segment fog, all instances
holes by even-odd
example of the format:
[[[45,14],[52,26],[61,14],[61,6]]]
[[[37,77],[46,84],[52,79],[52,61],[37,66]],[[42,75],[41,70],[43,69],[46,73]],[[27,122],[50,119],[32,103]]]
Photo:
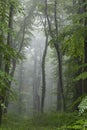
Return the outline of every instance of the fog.
[[[23,60],[19,62],[16,68],[14,78],[16,83],[12,83],[13,95],[10,99],[11,100],[9,106],[8,111],[11,113],[19,114],[19,113],[25,116],[29,116],[34,114],[36,112],[40,112],[41,97],[42,91],[42,58],[43,52],[45,45],[45,36],[43,31],[42,30],[41,26],[38,26],[38,29],[36,25],[37,25],[36,20],[35,22],[34,29],[32,32],[33,37],[32,35],[31,41],[28,42],[30,43],[27,43],[28,46],[24,48],[22,52],[24,56]],[[52,52],[51,48],[49,46],[46,58],[46,66],[45,70],[46,78],[46,88],[45,105],[45,111],[54,111],[56,108],[56,89],[57,83],[55,83],[55,82],[52,70],[53,70],[53,61],[50,56]]]

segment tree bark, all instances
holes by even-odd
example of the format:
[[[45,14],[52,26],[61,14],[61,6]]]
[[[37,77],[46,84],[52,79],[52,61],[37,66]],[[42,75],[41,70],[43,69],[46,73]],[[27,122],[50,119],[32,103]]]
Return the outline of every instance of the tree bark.
[[[87,25],[87,16],[86,16],[80,20],[80,24],[84,25],[84,31],[85,29],[84,36],[84,64],[87,64],[87,29],[86,31]],[[86,0],[78,0],[78,3],[80,7],[79,8],[79,14],[83,14],[87,12],[87,5]],[[83,89],[82,87],[83,94],[86,93],[87,93],[87,77],[83,82]],[[86,72],[87,72],[87,67],[85,67],[83,71]]]
[[[65,100],[63,86],[63,82],[62,69],[62,58],[61,53],[57,50],[59,49],[56,49],[58,62],[59,66],[58,64],[58,84],[57,88],[58,86],[57,91],[58,89],[57,93],[57,111],[59,111],[58,105],[59,106],[61,100],[61,106],[60,104],[61,109],[59,110],[65,111]],[[59,95],[60,95],[61,96],[59,96]],[[59,100],[58,98],[59,97]]]
[[[23,61],[21,61],[19,71],[19,91],[18,104],[18,111],[21,115],[23,111],[22,112],[23,108],[23,94],[22,94],[24,86],[23,83]]]
[[[82,96],[83,92],[83,80],[82,79],[80,80],[75,83],[75,89],[74,87],[75,91],[73,101],[76,102],[74,101],[78,100],[78,98]],[[76,6],[76,2],[78,1],[74,0],[73,1],[73,11],[74,9],[73,13],[76,14],[76,13],[79,14],[83,13],[83,8],[81,6],[82,2],[81,4],[81,0],[78,0],[79,9],[75,10],[74,10]],[[82,65],[83,64],[83,60],[78,57],[73,59],[76,64],[78,65]],[[76,76],[80,75],[82,73],[83,69],[81,69],[83,68],[79,69],[75,75]],[[78,110],[78,106],[79,102],[77,103],[76,103],[73,109],[76,110]],[[83,23],[83,19],[82,19],[78,21],[80,22],[78,23],[82,24]],[[74,22],[73,20],[73,24],[74,26]]]
[[[0,128],[2,124],[2,117],[3,113],[2,104],[4,103],[4,99],[3,96],[0,96]]]
[[[34,58],[34,67],[33,80],[33,105],[34,113],[36,113],[40,111],[40,98],[38,93],[39,91],[39,87],[38,84],[39,86],[38,81],[38,68],[37,70],[38,66],[38,64],[37,66],[38,62],[37,58],[38,60],[37,55],[37,49],[35,45]]]
[[[7,39],[7,45],[10,47],[12,47],[12,32],[11,32],[13,29],[13,21],[14,7],[11,5],[10,4],[9,15],[8,27],[9,29]],[[9,98],[9,93],[11,84],[12,83],[8,81],[7,85],[8,89],[6,89],[5,105],[6,107],[5,112],[7,113],[8,102]],[[6,56],[6,61],[7,63],[5,65],[5,71],[8,75],[9,73],[10,66],[11,62],[11,59],[9,55],[7,58]]]
[[[0,103],[0,126],[1,128],[2,120],[2,107]]]
[[[46,39],[45,44],[45,46],[42,59],[42,92],[41,105],[41,111],[43,114],[44,110],[45,99],[46,87],[46,83],[45,70],[45,61],[47,52],[48,42],[48,34],[45,32]]]
[[[59,72],[58,73],[59,77],[58,75],[59,79],[58,81],[59,83],[58,88],[59,88],[61,89],[57,89],[60,90],[61,96],[60,94],[61,98],[60,96],[62,102],[61,103],[61,108],[62,106],[61,110],[65,111],[65,100],[64,96],[63,83],[62,69],[62,55],[60,49],[58,35],[59,31],[58,33],[58,27],[57,14],[57,0],[55,0],[54,7],[54,16],[55,22],[56,36],[56,43],[55,41],[54,46],[55,48],[57,53],[58,63],[59,64],[58,66],[58,70]],[[57,111],[58,109],[58,98],[57,99]],[[59,95],[59,90],[57,93],[57,98],[58,96],[59,98],[58,93]]]

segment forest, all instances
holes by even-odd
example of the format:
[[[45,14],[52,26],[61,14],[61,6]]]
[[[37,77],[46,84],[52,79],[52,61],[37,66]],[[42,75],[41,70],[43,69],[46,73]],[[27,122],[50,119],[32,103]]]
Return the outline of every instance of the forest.
[[[87,130],[87,0],[0,0],[0,130]]]

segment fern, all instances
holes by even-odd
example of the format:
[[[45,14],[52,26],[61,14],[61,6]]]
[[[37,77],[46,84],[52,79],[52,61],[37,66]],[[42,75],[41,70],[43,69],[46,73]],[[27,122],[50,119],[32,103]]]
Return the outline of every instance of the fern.
[[[79,113],[82,114],[86,111],[84,110],[87,110],[87,96],[85,96],[82,100],[78,107],[79,109]]]

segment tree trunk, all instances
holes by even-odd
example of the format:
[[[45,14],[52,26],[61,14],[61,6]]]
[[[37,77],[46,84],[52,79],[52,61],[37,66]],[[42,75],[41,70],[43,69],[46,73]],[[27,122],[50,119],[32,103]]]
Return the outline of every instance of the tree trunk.
[[[38,92],[39,92],[39,88],[38,84],[39,86],[38,81],[38,67],[37,63],[38,65],[37,58],[37,49],[35,46],[34,57],[34,68],[33,81],[33,105],[34,113],[41,111],[40,110],[40,98]]]
[[[57,53],[58,65],[59,63],[58,68],[58,82],[57,91],[58,89],[57,94],[57,111],[60,109],[58,107],[60,103],[61,100],[61,106],[60,104],[61,109],[60,110],[65,111],[65,100],[63,86],[63,82],[62,69],[62,57],[59,50],[57,49],[59,48],[55,48]],[[59,96],[59,100],[58,98]]]
[[[85,29],[85,33],[84,44],[84,63],[87,64],[87,30]],[[84,81],[84,93],[86,93],[87,95],[87,77]],[[87,3],[85,3],[87,1],[85,0],[82,1],[86,4],[84,6],[84,13],[86,13],[87,11]],[[87,28],[87,15],[84,19],[84,24],[85,28],[86,28]],[[87,65],[84,69],[84,72],[87,72]]]
[[[0,126],[1,128],[2,120],[2,108],[0,103]]]
[[[13,20],[14,8],[11,4],[10,6],[9,13],[9,18],[8,27],[10,31],[8,32],[7,41],[7,45],[10,47],[12,47],[12,32],[11,32],[13,29]],[[8,89],[6,89],[6,93],[5,102],[6,110],[5,108],[5,113],[7,113],[8,104],[9,96],[9,92],[11,84],[12,83],[8,81],[7,85]],[[11,59],[9,55],[7,58],[6,56],[6,61],[7,63],[5,65],[5,71],[8,75],[9,73],[10,66],[11,62]]]
[[[79,9],[79,14],[83,14],[87,12],[87,5],[86,0],[78,0],[79,6],[80,6]],[[84,39],[84,64],[87,64],[87,31],[85,28]],[[83,26],[84,23],[84,27],[87,28],[87,16],[86,16],[80,20],[80,22]],[[83,82],[83,90],[82,88],[83,92],[83,93],[87,93],[87,77]],[[84,70],[84,72],[87,72],[87,67],[85,67]]]
[[[48,34],[45,32],[46,39],[45,44],[45,46],[42,59],[42,92],[41,105],[41,110],[42,114],[44,111],[44,107],[45,99],[46,87],[46,83],[45,70],[45,61],[47,52],[48,42]]]
[[[2,121],[2,117],[3,111],[1,103],[2,105],[4,102],[4,97],[2,96],[0,96],[0,127],[1,127]]]
[[[87,40],[85,38],[84,45],[84,63],[87,64]],[[84,93],[86,93],[87,95],[87,77],[84,81]],[[87,72],[87,67],[85,67],[84,70],[84,72]]]
[[[60,93],[61,103],[61,108],[62,106],[61,110],[64,111],[65,111],[65,100],[64,96],[63,83],[62,69],[62,54],[61,54],[59,42],[58,35],[59,31],[58,33],[58,27],[57,14],[57,0],[55,0],[54,7],[54,13],[55,25],[56,35],[56,39],[54,45],[55,49],[57,53],[58,65],[59,63],[58,68],[58,73],[59,81],[58,79],[59,84],[58,82],[59,86],[58,84],[58,89],[56,89],[61,91],[59,92],[58,90],[57,95],[57,111],[58,109],[58,96],[59,98],[58,94]]]
[[[83,92],[83,86],[84,88],[83,84],[83,80],[81,79],[75,83],[75,87],[74,90],[75,88],[74,99],[73,98],[74,101],[78,100],[78,98],[82,96]],[[77,58],[73,61],[77,63],[75,64],[81,65],[82,63],[82,61],[79,61],[79,58]],[[80,102],[80,101],[76,103],[73,109],[76,110],[78,110],[78,106]],[[81,74],[82,72],[82,68],[78,70],[75,76],[77,76]]]
[[[23,93],[23,86],[24,88],[23,83],[23,61],[21,61],[19,71],[19,91],[18,95],[19,93],[18,102],[18,111],[21,115],[23,111],[22,111],[24,103],[23,105],[23,96],[22,91]]]
[[[57,102],[56,111],[60,111],[62,108],[62,106],[61,101],[62,103],[61,98],[62,100],[61,95],[61,90],[59,84],[59,80],[58,78],[57,90]],[[59,76],[59,73],[58,74]]]

